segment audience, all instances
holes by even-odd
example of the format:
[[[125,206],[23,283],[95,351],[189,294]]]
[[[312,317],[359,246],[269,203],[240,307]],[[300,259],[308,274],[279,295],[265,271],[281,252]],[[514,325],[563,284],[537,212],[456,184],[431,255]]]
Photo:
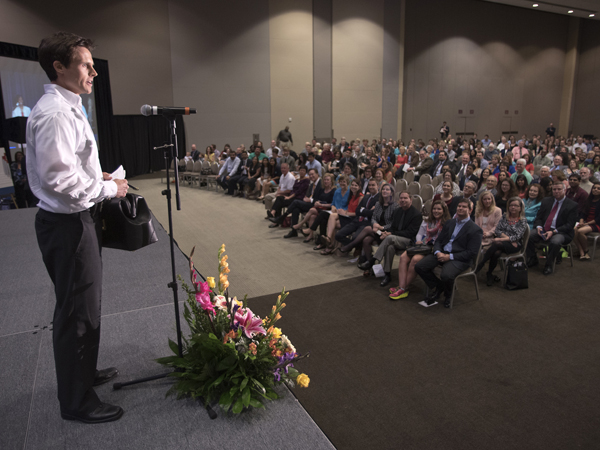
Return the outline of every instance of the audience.
[[[530,229],[533,229],[535,219],[541,205],[541,201],[546,195],[545,190],[541,184],[531,184],[527,189],[524,203],[525,205],[525,216]]]
[[[486,246],[490,244],[495,235],[496,227],[502,217],[502,212],[500,208],[496,206],[494,195],[489,191],[485,191],[479,197],[475,209],[475,223],[483,230],[483,245]]]
[[[595,182],[592,187],[591,192],[586,201],[583,208],[580,212],[579,217],[579,221],[576,225],[575,232],[575,242],[579,250],[580,260],[589,260],[587,236],[590,233],[600,233],[600,182]]]

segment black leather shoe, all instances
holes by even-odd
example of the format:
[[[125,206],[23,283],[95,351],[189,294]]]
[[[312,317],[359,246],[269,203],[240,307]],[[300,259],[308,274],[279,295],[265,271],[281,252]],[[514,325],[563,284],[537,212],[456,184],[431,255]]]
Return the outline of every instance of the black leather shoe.
[[[89,424],[103,423],[117,420],[121,418],[124,413],[123,409],[119,406],[107,404],[100,404],[93,412],[81,412],[73,413],[65,411],[61,411],[61,417],[66,420],[74,420]]]
[[[563,259],[562,255],[559,254],[556,259],[555,265],[560,265],[562,263]]]
[[[492,286],[494,282],[494,275],[490,273],[487,273],[486,276],[486,282],[487,286]]]
[[[268,217],[268,220],[273,223],[278,223],[278,219],[277,221],[278,218],[272,217]]]
[[[119,373],[117,368],[113,367],[108,367],[110,368],[100,370],[96,370],[93,386],[98,386],[108,382],[112,379],[116,377]]]
[[[362,270],[367,270],[371,269],[374,263],[374,260],[370,259],[356,265]]]
[[[269,228],[275,228],[280,226],[279,223],[274,223],[270,225],[269,224]]]
[[[386,274],[380,284],[381,287],[384,287],[390,284],[391,280],[391,276],[388,274]]]
[[[291,238],[296,237],[298,236],[298,232],[296,230],[292,229],[288,234],[283,237],[286,238]]]
[[[527,266],[528,268],[532,268],[538,265],[539,263],[539,261],[537,257],[533,258],[532,258],[527,261]]]
[[[444,307],[446,308],[450,308],[450,298],[446,298],[444,302]]]
[[[547,267],[546,265],[543,271],[544,276],[545,275],[549,275],[553,273],[552,268],[552,267],[548,265]]]

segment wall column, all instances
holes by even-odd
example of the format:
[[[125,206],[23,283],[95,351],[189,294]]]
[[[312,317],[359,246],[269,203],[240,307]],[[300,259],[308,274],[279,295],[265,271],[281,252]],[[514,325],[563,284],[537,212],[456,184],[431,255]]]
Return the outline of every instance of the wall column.
[[[580,19],[575,17],[570,17],[569,22],[567,41],[567,51],[565,60],[563,84],[558,132],[558,135],[568,136],[571,130],[574,107],[575,79],[579,54],[578,46],[580,29]]]

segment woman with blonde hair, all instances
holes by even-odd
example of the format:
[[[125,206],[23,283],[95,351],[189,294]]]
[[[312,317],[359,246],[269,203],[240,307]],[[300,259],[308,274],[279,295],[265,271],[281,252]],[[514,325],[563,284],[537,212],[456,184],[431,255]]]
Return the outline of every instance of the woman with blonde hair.
[[[500,208],[496,206],[495,199],[491,191],[484,191],[479,197],[477,201],[475,213],[475,222],[483,231],[483,240],[482,245],[486,246],[491,244],[497,224],[498,224],[502,217],[502,212]]]
[[[494,233],[494,238],[485,253],[482,260],[475,271],[479,272],[487,261],[489,261],[487,276],[487,285],[492,286],[494,282],[499,282],[500,278],[492,274],[502,253],[511,254],[516,253],[521,249],[523,244],[522,239],[525,232],[528,228],[523,200],[517,196],[510,198],[507,203],[507,212],[501,219],[498,224]]]

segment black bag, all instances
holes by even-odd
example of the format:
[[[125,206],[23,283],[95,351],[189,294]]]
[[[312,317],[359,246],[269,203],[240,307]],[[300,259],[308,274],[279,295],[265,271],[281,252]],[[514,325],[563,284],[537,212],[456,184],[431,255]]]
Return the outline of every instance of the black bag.
[[[115,198],[105,201],[102,205],[101,215],[102,227],[102,245],[103,247],[133,251],[158,241],[153,225],[151,212],[145,200],[142,196],[128,193],[124,198]]]
[[[508,270],[506,282],[506,289],[511,290],[523,289],[528,288],[528,270],[527,266],[524,262],[520,261],[513,262],[508,262]]]
[[[426,255],[431,254],[433,249],[433,245],[425,244],[418,244],[420,245],[415,245],[407,248],[406,251],[407,255],[413,257],[411,256],[420,255]]]

